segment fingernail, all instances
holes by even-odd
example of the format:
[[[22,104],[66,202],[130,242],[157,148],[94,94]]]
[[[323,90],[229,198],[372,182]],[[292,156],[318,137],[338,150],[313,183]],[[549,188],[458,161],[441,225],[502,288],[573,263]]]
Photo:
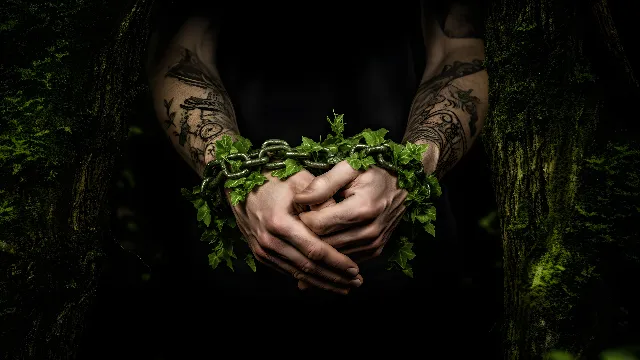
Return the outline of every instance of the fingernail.
[[[359,270],[356,268],[349,268],[348,270],[347,268],[347,273],[352,276],[354,277],[358,275],[359,274]]]
[[[354,286],[358,287],[362,285],[362,281],[360,279],[357,279],[350,281],[350,284]]]

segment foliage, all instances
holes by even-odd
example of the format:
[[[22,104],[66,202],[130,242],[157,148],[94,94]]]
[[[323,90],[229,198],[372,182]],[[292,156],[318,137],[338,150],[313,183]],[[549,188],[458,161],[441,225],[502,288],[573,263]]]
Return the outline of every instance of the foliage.
[[[391,161],[398,170],[396,174],[399,187],[406,190],[408,194],[405,201],[406,211],[402,220],[419,227],[422,231],[435,236],[434,222],[436,217],[436,211],[430,199],[441,195],[441,191],[436,178],[432,175],[425,175],[421,159],[428,145],[417,145],[412,143],[398,144],[385,138],[387,129],[372,130],[366,129],[352,137],[347,138],[343,137],[344,127],[343,115],[334,114],[334,119],[327,118],[333,132],[317,142],[307,137],[302,137],[302,143],[294,149],[300,152],[309,153],[314,162],[335,164],[345,160],[356,170],[365,170],[376,164],[376,160],[363,150],[352,151],[356,145],[379,146],[389,146]],[[214,207],[206,195],[201,193],[201,187],[197,186],[191,192],[182,188],[183,195],[191,201],[197,210],[197,219],[204,230],[201,239],[212,245],[213,251],[209,256],[209,263],[214,269],[223,262],[233,271],[233,261],[237,256],[234,250],[235,239],[245,240],[238,231],[232,212],[228,208]],[[261,167],[256,167],[245,177],[226,180],[223,187],[230,190],[230,202],[233,207],[245,200],[249,193],[268,180],[263,174]],[[399,236],[398,242],[391,243],[392,253],[389,259],[389,269],[397,269],[413,278],[413,270],[409,261],[416,256],[412,249],[412,241],[421,231],[412,231],[410,236]],[[216,142],[216,157],[222,159],[234,171],[239,170],[240,162],[229,158],[231,154],[250,153],[252,144],[248,139],[239,137],[234,141],[227,135]],[[271,171],[271,175],[282,181],[305,168],[297,159],[287,158],[283,168]],[[255,263],[251,254],[246,254],[245,261],[255,272]]]

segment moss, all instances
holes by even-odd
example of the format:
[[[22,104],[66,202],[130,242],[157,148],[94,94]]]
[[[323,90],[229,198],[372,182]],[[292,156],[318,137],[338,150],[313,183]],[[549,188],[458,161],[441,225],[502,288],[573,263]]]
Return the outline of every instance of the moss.
[[[0,181],[3,185],[0,196],[0,308],[13,310],[0,312],[0,336],[10,345],[0,349],[0,358],[29,357],[55,359],[73,357],[83,328],[84,314],[94,295],[102,257],[101,242],[106,230],[104,206],[109,186],[109,173],[119,146],[118,140],[126,136],[124,118],[128,103],[142,87],[138,84],[139,62],[147,35],[146,21],[151,1],[139,0],[135,7],[125,2],[117,4],[100,0],[82,0],[71,2],[26,1],[16,0],[2,6],[0,30],[12,53],[1,66],[0,87]]]

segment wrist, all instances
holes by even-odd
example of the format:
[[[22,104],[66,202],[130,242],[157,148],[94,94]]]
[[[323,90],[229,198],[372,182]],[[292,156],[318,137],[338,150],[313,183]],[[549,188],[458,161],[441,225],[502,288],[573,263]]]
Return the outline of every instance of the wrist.
[[[415,142],[418,144],[425,144],[429,145],[422,157],[422,162],[425,173],[429,175],[434,173],[437,167],[438,162],[440,153],[440,149],[434,142],[423,140]]]

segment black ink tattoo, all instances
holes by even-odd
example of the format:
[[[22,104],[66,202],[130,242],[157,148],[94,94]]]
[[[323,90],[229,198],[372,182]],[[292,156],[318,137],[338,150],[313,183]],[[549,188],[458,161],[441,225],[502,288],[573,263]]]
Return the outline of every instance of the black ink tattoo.
[[[473,89],[464,90],[453,84],[456,79],[479,72],[484,69],[482,61],[477,60],[470,62],[462,62],[456,61],[451,65],[445,66],[441,73],[420,86],[413,102],[404,140],[412,142],[427,141],[435,143],[440,152],[435,174],[440,177],[456,163],[466,151],[470,140],[477,132],[477,124],[478,120],[477,105],[481,100],[471,94]],[[463,114],[469,115],[469,135],[466,134],[459,116]]]
[[[173,132],[181,146],[189,145],[189,155],[194,165],[198,167],[204,166],[205,153],[214,155],[215,146],[214,141],[225,134],[231,134],[238,133],[234,110],[228,95],[221,82],[213,76],[193,52],[184,48],[180,61],[169,68],[165,76],[174,78],[185,84],[207,90],[207,98],[192,96],[188,98],[179,106],[182,110],[181,118],[178,124],[175,123],[175,112],[169,112],[174,99],[164,102],[167,113],[167,130],[172,126],[180,131]]]
[[[176,127],[176,126],[174,121],[176,112],[171,112],[170,109],[174,99],[173,98],[168,101],[165,98],[164,102],[164,106],[166,110],[166,114],[168,119],[163,122],[166,124],[166,130],[168,130],[171,126]]]

